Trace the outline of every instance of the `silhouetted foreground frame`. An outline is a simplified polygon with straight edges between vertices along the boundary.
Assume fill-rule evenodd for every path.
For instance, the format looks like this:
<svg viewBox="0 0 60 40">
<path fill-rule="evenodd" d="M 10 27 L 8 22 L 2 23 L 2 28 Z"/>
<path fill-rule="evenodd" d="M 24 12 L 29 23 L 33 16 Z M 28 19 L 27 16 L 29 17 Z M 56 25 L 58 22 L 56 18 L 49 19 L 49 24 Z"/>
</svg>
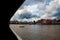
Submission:
<svg viewBox="0 0 60 40">
<path fill-rule="evenodd" d="M 5 10 L 1 10 L 0 19 L 0 24 L 1 22 L 0 27 L 0 40 L 19 40 L 17 38 L 10 29 L 9 26 L 10 19 L 14 14 L 24 1 L 25 0 L 2 0 L 1 2 L 2 6 L 1 4 L 2 8 L 3 9 Z M 4 1 L 4 2 L 3 3 L 3 1 Z M 3 14 L 3 12 L 4 12 L 4 13 Z"/>
</svg>

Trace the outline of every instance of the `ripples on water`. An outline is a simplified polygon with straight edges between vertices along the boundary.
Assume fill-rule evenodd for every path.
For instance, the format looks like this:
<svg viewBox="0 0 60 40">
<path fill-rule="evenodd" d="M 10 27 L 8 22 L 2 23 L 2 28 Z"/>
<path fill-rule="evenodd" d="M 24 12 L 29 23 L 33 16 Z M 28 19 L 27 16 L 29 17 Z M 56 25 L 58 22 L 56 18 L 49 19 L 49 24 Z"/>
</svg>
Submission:
<svg viewBox="0 0 60 40">
<path fill-rule="evenodd" d="M 13 25 L 15 24 L 12 25 L 11 23 L 10 28 L 12 28 L 22 39 L 23 40 L 60 40 L 60 25 Z"/>
</svg>

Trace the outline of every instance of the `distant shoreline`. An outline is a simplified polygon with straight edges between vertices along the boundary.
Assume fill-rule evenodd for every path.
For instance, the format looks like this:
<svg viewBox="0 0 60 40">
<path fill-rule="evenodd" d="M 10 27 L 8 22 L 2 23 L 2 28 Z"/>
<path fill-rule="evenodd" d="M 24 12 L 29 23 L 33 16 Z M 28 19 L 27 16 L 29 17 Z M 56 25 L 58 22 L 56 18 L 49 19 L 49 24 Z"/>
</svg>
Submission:
<svg viewBox="0 0 60 40">
<path fill-rule="evenodd" d="M 28 25 L 60 25 L 60 24 L 25 24 Z M 25 25 L 24 23 L 23 25 Z M 11 24 L 11 23 L 10 22 L 10 24 Z M 18 23 L 18 25 L 19 25 L 19 24 Z"/>
</svg>

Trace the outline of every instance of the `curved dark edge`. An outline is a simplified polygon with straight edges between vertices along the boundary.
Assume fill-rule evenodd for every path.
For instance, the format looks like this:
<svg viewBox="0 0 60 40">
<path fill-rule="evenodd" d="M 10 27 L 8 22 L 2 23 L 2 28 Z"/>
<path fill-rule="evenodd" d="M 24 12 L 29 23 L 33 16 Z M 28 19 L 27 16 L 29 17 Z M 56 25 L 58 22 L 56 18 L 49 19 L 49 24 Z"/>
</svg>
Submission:
<svg viewBox="0 0 60 40">
<path fill-rule="evenodd" d="M 1 13 L 0 13 L 0 40 L 18 40 L 17 37 L 13 34 L 13 32 L 10 30 L 10 28 L 9 28 L 9 22 L 10 22 L 10 19 L 13 16 L 17 9 L 21 6 L 24 1 L 24 0 L 2 0 L 2 1 L 0 1 L 2 5 L 1 6 L 2 6 L 2 9 L 0 9 L 1 10 Z M 3 9 L 3 10 L 2 10 Z"/>
</svg>

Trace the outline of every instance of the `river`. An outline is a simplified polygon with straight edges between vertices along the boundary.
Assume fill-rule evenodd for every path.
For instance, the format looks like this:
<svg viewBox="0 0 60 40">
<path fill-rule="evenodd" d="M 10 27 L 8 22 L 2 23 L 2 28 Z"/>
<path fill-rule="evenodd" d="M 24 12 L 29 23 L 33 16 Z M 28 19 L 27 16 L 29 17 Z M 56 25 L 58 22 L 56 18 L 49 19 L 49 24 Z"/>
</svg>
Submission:
<svg viewBox="0 0 60 40">
<path fill-rule="evenodd" d="M 35 25 L 37 24 L 33 25 L 23 24 L 25 25 L 21 24 L 22 25 L 18 24 L 10 24 L 10 28 L 12 28 L 17 34 L 21 39 L 22 37 L 22 40 L 60 40 L 60 25 Z"/>
</svg>

